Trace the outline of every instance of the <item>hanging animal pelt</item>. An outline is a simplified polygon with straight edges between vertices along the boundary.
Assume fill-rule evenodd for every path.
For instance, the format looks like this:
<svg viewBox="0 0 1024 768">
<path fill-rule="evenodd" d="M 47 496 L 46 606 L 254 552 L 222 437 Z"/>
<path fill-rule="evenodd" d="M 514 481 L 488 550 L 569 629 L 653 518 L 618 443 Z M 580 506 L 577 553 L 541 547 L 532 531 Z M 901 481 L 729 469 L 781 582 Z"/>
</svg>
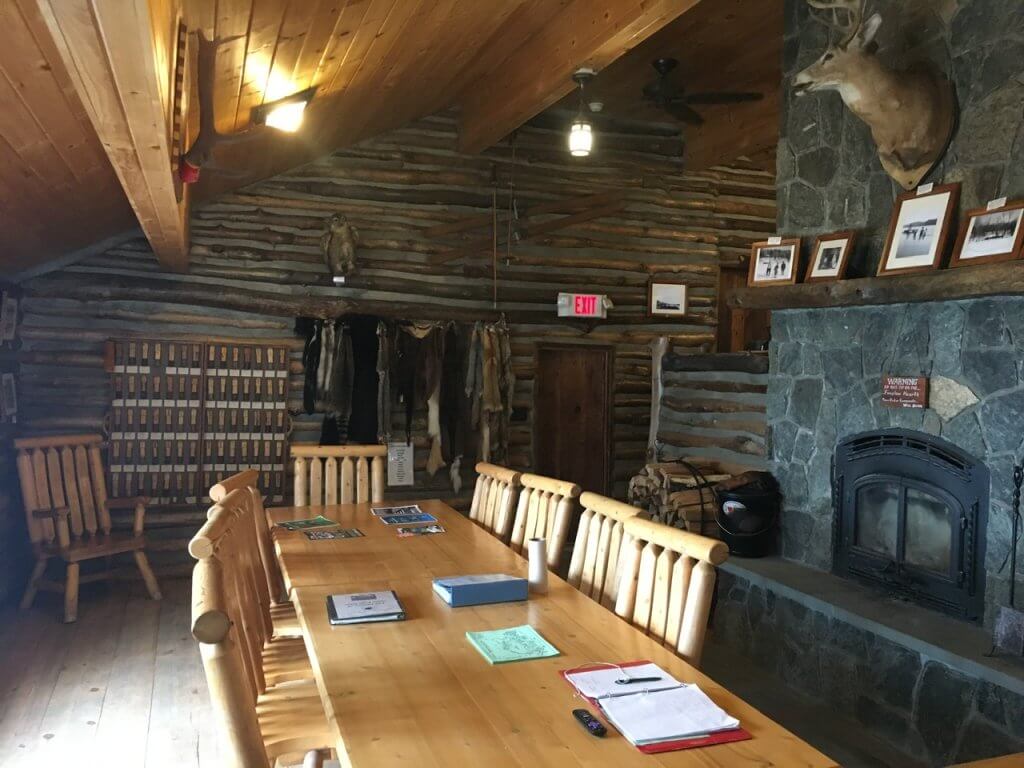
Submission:
<svg viewBox="0 0 1024 768">
<path fill-rule="evenodd" d="M 326 230 L 321 239 L 321 246 L 327 266 L 333 276 L 347 276 L 355 270 L 356 249 L 359 243 L 359 232 L 357 228 L 347 222 L 346 216 L 339 213 L 334 215 L 327 221 Z"/>
</svg>

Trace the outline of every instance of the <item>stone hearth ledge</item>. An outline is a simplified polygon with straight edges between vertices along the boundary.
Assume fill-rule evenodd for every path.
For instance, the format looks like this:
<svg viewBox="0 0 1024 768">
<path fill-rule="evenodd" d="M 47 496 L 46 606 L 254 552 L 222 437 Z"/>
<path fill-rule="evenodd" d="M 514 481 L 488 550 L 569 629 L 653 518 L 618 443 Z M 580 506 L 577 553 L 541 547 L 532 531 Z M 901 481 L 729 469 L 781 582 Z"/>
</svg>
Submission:
<svg viewBox="0 0 1024 768">
<path fill-rule="evenodd" d="M 723 571 L 820 613 L 886 639 L 948 666 L 968 676 L 1000 686 L 1020 695 L 1024 695 L 1024 661 L 1004 656 L 986 656 L 992 649 L 991 636 L 982 628 L 898 599 L 887 597 L 870 588 L 831 574 L 776 557 L 742 559 L 734 557 L 720 566 Z"/>
</svg>

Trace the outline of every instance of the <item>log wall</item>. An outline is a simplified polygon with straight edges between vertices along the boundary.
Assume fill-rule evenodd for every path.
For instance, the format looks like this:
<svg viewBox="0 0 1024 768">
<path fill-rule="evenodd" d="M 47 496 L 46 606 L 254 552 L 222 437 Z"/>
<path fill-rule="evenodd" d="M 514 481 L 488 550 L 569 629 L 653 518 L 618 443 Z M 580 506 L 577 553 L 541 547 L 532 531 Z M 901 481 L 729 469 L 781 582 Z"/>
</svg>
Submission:
<svg viewBox="0 0 1024 768">
<path fill-rule="evenodd" d="M 682 354 L 677 350 L 662 359 L 662 391 L 657 434 L 659 459 L 664 461 L 696 458 L 717 464 L 728 474 L 752 469 L 768 470 L 766 406 L 767 398 L 768 354 Z"/>
<path fill-rule="evenodd" d="M 511 324 L 517 382 L 511 463 L 520 468 L 531 467 L 534 347 L 537 341 L 610 344 L 615 348 L 614 438 L 616 494 L 624 497 L 626 481 L 644 461 L 650 406 L 650 341 L 666 335 L 677 353 L 708 352 L 714 347 L 718 264 L 740 260 L 752 242 L 774 231 L 774 176 L 741 163 L 693 174 L 684 172 L 678 136 L 660 128 L 613 126 L 602 130 L 596 155 L 580 163 L 564 150 L 564 125 L 550 120 L 519 130 L 515 151 L 505 144 L 477 157 L 457 154 L 454 118 L 443 114 L 336 153 L 304 167 L 216 199 L 196 210 L 191 223 L 191 267 L 185 275 L 165 272 L 141 239 L 25 282 L 22 429 L 27 434 L 100 429 L 110 396 L 102 361 L 103 342 L 112 337 L 215 337 L 284 340 L 292 349 L 290 408 L 296 412 L 294 441 L 317 440 L 318 418 L 301 415 L 301 342 L 292 332 L 295 315 L 330 317 L 349 311 L 417 319 L 493 319 L 503 312 Z M 619 191 L 625 201 L 622 210 L 520 242 L 493 262 L 490 251 L 432 267 L 429 257 L 491 235 L 490 228 L 432 237 L 425 230 L 474 216 L 490 221 L 494 179 L 498 180 L 498 210 L 507 209 L 510 176 L 523 214 L 533 205 Z M 341 211 L 362 232 L 357 271 L 342 287 L 332 285 L 318 246 L 326 217 Z M 693 311 L 683 322 L 650 319 L 646 314 L 647 284 L 652 274 L 687 278 Z M 607 293 L 615 304 L 606 321 L 568 322 L 554 317 L 558 290 Z M 184 537 L 199 520 L 200 510 L 172 510 L 148 516 L 157 548 L 178 555 Z M 445 472 L 429 482 L 420 470 L 415 491 L 450 496 Z M 417 442 L 424 446 L 425 430 L 420 419 Z M 497 275 L 497 306 L 494 302 L 494 269 Z"/>
</svg>

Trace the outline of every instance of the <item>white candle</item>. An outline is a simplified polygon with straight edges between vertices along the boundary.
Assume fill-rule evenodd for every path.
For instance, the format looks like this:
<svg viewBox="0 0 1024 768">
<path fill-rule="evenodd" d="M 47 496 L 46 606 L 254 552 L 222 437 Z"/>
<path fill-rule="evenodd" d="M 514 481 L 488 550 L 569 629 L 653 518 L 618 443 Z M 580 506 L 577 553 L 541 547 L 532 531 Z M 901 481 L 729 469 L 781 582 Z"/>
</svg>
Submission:
<svg viewBox="0 0 1024 768">
<path fill-rule="evenodd" d="M 547 594 L 548 587 L 546 541 L 542 538 L 533 538 L 528 541 L 528 579 L 530 591 L 539 594 Z"/>
</svg>

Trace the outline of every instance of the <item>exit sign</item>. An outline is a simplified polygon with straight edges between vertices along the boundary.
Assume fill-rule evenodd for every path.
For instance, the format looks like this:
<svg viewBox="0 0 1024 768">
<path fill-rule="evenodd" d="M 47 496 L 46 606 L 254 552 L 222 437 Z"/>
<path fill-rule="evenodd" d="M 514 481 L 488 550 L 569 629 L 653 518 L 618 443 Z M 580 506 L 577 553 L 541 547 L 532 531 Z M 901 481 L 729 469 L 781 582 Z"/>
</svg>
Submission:
<svg viewBox="0 0 1024 768">
<path fill-rule="evenodd" d="M 612 305 L 605 295 L 592 294 L 560 293 L 557 298 L 558 317 L 606 318 L 607 314 L 607 308 Z"/>
</svg>

